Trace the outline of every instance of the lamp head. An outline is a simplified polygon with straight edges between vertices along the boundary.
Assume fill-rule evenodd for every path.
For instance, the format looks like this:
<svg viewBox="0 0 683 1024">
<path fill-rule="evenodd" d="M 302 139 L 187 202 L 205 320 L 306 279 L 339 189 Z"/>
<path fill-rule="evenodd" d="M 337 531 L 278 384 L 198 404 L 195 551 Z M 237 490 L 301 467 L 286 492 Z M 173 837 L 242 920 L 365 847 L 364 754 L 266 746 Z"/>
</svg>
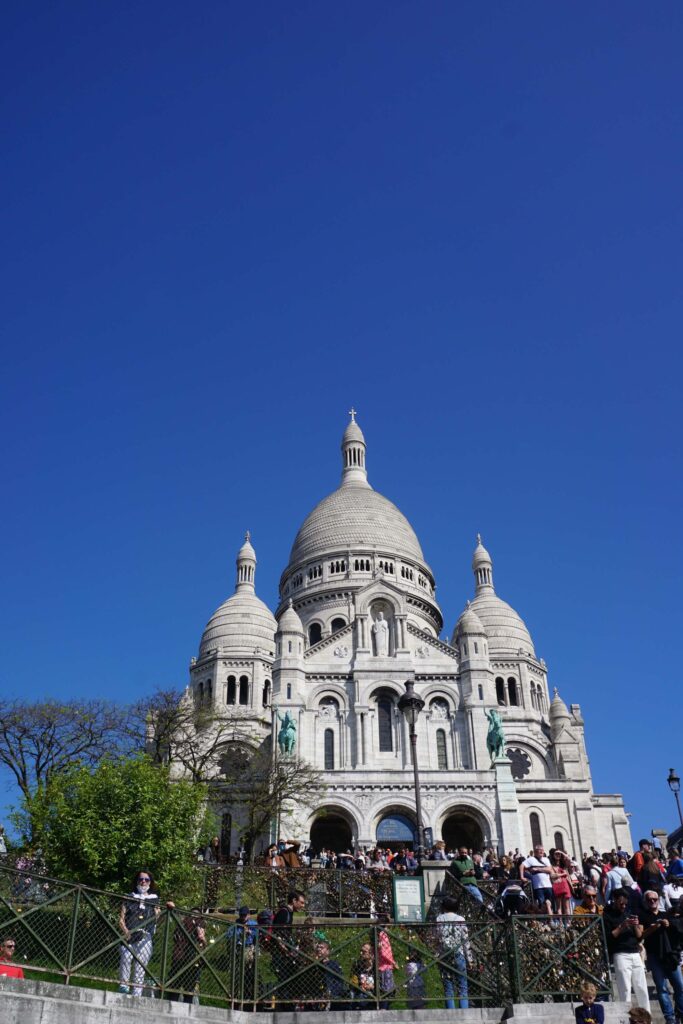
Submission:
<svg viewBox="0 0 683 1024">
<path fill-rule="evenodd" d="M 406 692 L 400 698 L 398 702 L 399 709 L 404 715 L 411 729 L 414 729 L 418 717 L 424 706 L 424 701 L 414 692 L 414 680 L 409 680 L 405 682 Z"/>
<path fill-rule="evenodd" d="M 673 793 L 680 793 L 680 778 L 676 774 L 674 768 L 670 768 L 669 775 L 667 781 L 669 787 Z"/>
</svg>

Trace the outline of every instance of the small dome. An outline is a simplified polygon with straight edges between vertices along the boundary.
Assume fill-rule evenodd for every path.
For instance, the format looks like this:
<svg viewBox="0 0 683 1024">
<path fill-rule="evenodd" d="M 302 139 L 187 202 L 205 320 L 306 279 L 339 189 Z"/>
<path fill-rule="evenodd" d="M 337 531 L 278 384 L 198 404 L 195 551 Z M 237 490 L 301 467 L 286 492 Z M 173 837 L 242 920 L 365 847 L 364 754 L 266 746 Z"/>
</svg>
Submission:
<svg viewBox="0 0 683 1024">
<path fill-rule="evenodd" d="M 274 637 L 277 627 L 276 621 L 271 611 L 255 594 L 252 590 L 238 590 L 213 613 L 203 633 L 199 650 L 199 658 L 204 657 L 212 648 L 220 648 L 233 652 L 246 652 L 253 654 L 254 649 L 258 647 L 272 654 L 274 650 Z"/>
<path fill-rule="evenodd" d="M 488 639 L 490 657 L 494 658 L 498 654 L 517 654 L 520 648 L 535 656 L 533 643 L 527 627 L 516 611 L 508 604 L 496 595 L 492 588 L 485 588 L 473 600 L 470 608 L 482 623 Z"/>
<path fill-rule="evenodd" d="M 487 635 L 482 623 L 468 601 L 466 609 L 463 612 L 457 622 L 453 634 L 453 645 L 461 634 L 468 634 Z"/>
<path fill-rule="evenodd" d="M 291 633 L 304 634 L 303 626 L 299 616 L 293 607 L 292 599 L 290 599 L 288 606 L 280 618 L 278 625 L 278 632 L 284 633 L 285 632 Z"/>
<path fill-rule="evenodd" d="M 244 542 L 239 551 L 237 556 L 237 560 L 249 559 L 255 561 L 256 561 L 256 553 L 250 541 L 250 532 L 247 531 Z"/>
<path fill-rule="evenodd" d="M 342 439 L 342 447 L 348 443 L 359 442 L 365 444 L 365 439 L 361 429 L 354 419 L 352 419 L 345 429 Z"/>
<path fill-rule="evenodd" d="M 549 712 L 549 716 L 551 720 L 565 719 L 570 720 L 571 716 L 565 703 L 560 696 L 557 687 L 554 690 L 554 697 L 550 705 Z"/>
<path fill-rule="evenodd" d="M 480 534 L 477 534 L 477 544 L 473 556 L 472 567 L 474 570 L 482 564 L 492 564 L 492 560 L 490 555 L 486 548 L 483 545 Z"/>
</svg>

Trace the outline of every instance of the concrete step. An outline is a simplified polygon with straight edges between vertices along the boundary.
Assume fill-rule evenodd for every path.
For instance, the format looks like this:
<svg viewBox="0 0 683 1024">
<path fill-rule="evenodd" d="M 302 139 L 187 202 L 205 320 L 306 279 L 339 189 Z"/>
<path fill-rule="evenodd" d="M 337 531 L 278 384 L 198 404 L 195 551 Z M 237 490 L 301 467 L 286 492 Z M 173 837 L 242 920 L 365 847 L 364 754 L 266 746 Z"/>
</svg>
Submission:
<svg viewBox="0 0 683 1024">
<path fill-rule="evenodd" d="M 519 1005 L 504 1010 L 495 1008 L 460 1010 L 431 1009 L 398 1011 L 365 1011 L 285 1013 L 247 1012 L 127 996 L 103 990 L 0 977 L 0 1021 L 4 1024 L 184 1024 L 216 1024 L 227 1021 L 233 1024 L 502 1024 L 574 1024 L 573 1004 L 544 1003 Z M 605 1024 L 628 1024 L 627 1004 L 605 1003 Z M 657 1002 L 652 1002 L 653 1021 L 662 1024 L 663 1018 Z"/>
</svg>

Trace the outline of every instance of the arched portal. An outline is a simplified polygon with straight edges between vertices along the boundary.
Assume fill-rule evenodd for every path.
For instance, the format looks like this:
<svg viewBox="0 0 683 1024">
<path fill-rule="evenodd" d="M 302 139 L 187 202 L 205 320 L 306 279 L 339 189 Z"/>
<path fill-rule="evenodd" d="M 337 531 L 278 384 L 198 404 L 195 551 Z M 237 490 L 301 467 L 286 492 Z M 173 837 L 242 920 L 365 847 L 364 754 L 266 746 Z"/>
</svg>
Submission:
<svg viewBox="0 0 683 1024">
<path fill-rule="evenodd" d="M 384 815 L 378 823 L 376 836 L 378 845 L 385 848 L 389 848 L 395 851 L 400 848 L 413 849 L 416 843 L 416 831 L 414 822 L 405 814 L 394 811 Z"/>
<path fill-rule="evenodd" d="M 337 854 L 352 849 L 353 840 L 351 827 L 348 821 L 338 813 L 327 813 L 317 817 L 310 829 L 310 844 L 318 854 L 322 849 L 333 849 Z"/>
<path fill-rule="evenodd" d="M 484 844 L 484 836 L 482 828 L 477 818 L 474 814 L 462 809 L 458 809 L 448 814 L 442 825 L 442 839 L 446 844 L 446 848 L 456 850 L 460 847 L 464 846 L 476 852 L 483 850 Z"/>
</svg>

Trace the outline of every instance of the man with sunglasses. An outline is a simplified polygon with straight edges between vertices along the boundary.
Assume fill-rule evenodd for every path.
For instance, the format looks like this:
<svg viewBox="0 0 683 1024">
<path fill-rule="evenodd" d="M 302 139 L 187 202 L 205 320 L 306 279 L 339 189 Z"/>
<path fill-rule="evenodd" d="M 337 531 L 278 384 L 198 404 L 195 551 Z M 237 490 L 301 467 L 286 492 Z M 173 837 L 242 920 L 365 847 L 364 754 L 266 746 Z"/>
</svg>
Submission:
<svg viewBox="0 0 683 1024">
<path fill-rule="evenodd" d="M 24 974 L 22 968 L 16 966 L 10 962 L 14 956 L 16 947 L 16 940 L 12 937 L 7 937 L 0 941 L 0 976 L 12 977 L 24 979 Z"/>
<path fill-rule="evenodd" d="M 647 890 L 643 896 L 643 909 L 638 916 L 644 929 L 643 938 L 647 956 L 647 964 L 655 983 L 659 1002 L 667 1024 L 674 1024 L 676 1017 L 683 1018 L 683 978 L 678 961 L 679 957 L 670 938 L 671 926 L 669 914 L 659 910 L 659 895 L 653 890 Z M 667 981 L 671 984 L 674 994 L 675 1010 L 668 990 Z"/>
</svg>

